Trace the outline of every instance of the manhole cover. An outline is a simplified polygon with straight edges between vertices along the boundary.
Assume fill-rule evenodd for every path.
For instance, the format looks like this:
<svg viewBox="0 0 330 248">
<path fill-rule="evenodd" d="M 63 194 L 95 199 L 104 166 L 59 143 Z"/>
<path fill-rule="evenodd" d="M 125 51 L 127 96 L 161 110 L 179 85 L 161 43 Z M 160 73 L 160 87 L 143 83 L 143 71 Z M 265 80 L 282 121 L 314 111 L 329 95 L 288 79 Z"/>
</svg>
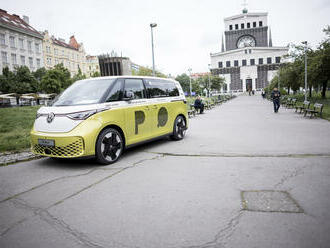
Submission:
<svg viewBox="0 0 330 248">
<path fill-rule="evenodd" d="M 261 190 L 259 191 L 241 191 L 242 205 L 244 210 L 254 211 L 267 212 L 276 212 L 297 213 L 302 213 L 303 211 L 301 207 L 297 203 L 290 195 L 288 192 L 284 191 Z"/>
</svg>

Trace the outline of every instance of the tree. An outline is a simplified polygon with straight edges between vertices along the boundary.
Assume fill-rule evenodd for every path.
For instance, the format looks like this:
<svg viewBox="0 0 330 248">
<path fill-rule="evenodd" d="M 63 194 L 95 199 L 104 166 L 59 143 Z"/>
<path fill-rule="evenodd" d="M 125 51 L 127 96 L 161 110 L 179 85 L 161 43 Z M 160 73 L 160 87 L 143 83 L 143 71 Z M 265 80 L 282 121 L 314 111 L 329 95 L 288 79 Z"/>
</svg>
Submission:
<svg viewBox="0 0 330 248">
<path fill-rule="evenodd" d="M 92 73 L 91 76 L 92 77 L 100 77 L 101 76 L 100 72 L 96 71 Z"/>
<path fill-rule="evenodd" d="M 37 88 L 36 92 L 40 92 L 42 90 L 41 87 L 41 81 L 42 79 L 45 75 L 47 71 L 47 70 L 43 67 L 38 69 L 34 72 L 32 72 L 32 73 L 34 77 L 37 81 Z"/>
<path fill-rule="evenodd" d="M 4 67 L 2 71 L 2 75 L 0 75 L 0 90 L 2 93 L 14 93 L 12 92 L 11 92 L 11 88 L 13 83 L 14 83 L 14 79 L 15 77 L 14 73 L 10 71 L 8 67 Z"/>
<path fill-rule="evenodd" d="M 76 81 L 86 79 L 86 77 L 82 72 L 80 68 L 78 69 L 78 73 L 72 77 L 72 83 Z"/>
<path fill-rule="evenodd" d="M 32 74 L 27 66 L 20 66 L 15 68 L 14 73 L 14 83 L 12 84 L 11 91 L 16 93 L 19 94 L 27 93 L 36 92 L 38 86 L 38 82 L 37 81 Z"/>
<path fill-rule="evenodd" d="M 180 75 L 179 75 L 174 79 L 179 82 L 184 92 L 189 92 L 190 94 L 190 79 L 188 75 L 184 73 Z"/>
<path fill-rule="evenodd" d="M 215 76 L 211 76 L 211 80 L 210 78 L 211 84 L 211 89 L 214 90 L 220 91 L 223 85 L 224 85 L 225 79 L 223 77 Z"/>
<path fill-rule="evenodd" d="M 67 69 L 63 67 L 63 64 L 58 64 L 52 69 L 48 70 L 44 76 L 41 81 L 41 87 L 44 92 L 49 93 L 59 93 L 64 89 L 65 89 L 70 85 L 71 85 L 72 81 L 70 77 L 70 73 Z"/>
<path fill-rule="evenodd" d="M 133 69 L 132 73 L 133 75 L 144 76 L 152 76 L 152 69 L 151 69 L 147 67 L 140 66 L 138 71 L 134 71 Z M 155 76 L 158 77 L 166 78 L 167 76 L 164 74 L 158 71 L 155 71 Z"/>
</svg>

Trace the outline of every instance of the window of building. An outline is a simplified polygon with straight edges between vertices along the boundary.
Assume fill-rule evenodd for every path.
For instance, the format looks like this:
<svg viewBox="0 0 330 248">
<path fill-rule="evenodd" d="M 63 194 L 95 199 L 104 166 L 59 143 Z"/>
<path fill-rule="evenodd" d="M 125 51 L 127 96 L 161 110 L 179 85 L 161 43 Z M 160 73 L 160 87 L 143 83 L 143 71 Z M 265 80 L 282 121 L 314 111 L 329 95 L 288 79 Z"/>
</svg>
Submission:
<svg viewBox="0 0 330 248">
<path fill-rule="evenodd" d="M 6 64 L 8 63 L 7 56 L 7 52 L 3 52 L 2 50 L 1 54 L 2 62 Z"/>
<path fill-rule="evenodd" d="M 40 44 L 39 43 L 35 43 L 35 50 L 38 54 L 40 51 Z"/>
<path fill-rule="evenodd" d="M 275 61 L 276 63 L 280 63 L 281 59 L 281 57 L 275 57 Z"/>
<path fill-rule="evenodd" d="M 226 61 L 226 67 L 230 67 L 230 61 Z"/>
<path fill-rule="evenodd" d="M 25 65 L 25 56 L 21 56 L 20 55 L 21 65 Z"/>
<path fill-rule="evenodd" d="M 72 59 L 74 59 L 74 53 L 72 53 Z"/>
<path fill-rule="evenodd" d="M 249 53 L 248 52 L 246 48 L 244 51 L 245 51 L 245 54 Z"/>
<path fill-rule="evenodd" d="M 237 67 L 239 66 L 238 61 L 239 60 L 234 60 L 234 66 Z"/>
<path fill-rule="evenodd" d="M 263 25 L 262 21 L 259 21 L 259 27 L 262 27 Z"/>
<path fill-rule="evenodd" d="M 38 70 L 41 66 L 41 60 L 40 59 L 36 59 L 37 66 Z"/>
<path fill-rule="evenodd" d="M 20 49 L 24 49 L 24 40 L 21 38 L 19 38 L 19 47 Z"/>
<path fill-rule="evenodd" d="M 134 93 L 134 99 L 137 99 L 146 98 L 146 94 L 145 92 L 143 83 L 141 79 L 127 79 L 125 80 L 125 84 L 124 97 L 125 97 L 127 92 L 131 92 Z"/>
<path fill-rule="evenodd" d="M 219 68 L 223 68 L 223 62 L 218 62 L 218 66 Z"/>
<path fill-rule="evenodd" d="M 6 43 L 5 34 L 0 33 L 0 45 L 6 45 Z"/>
<path fill-rule="evenodd" d="M 13 65 L 17 65 L 17 58 L 16 54 L 11 54 L 11 61 Z"/>
<path fill-rule="evenodd" d="M 64 50 L 62 50 L 62 54 L 64 57 Z"/>
<path fill-rule="evenodd" d="M 258 64 L 261 65 L 263 64 L 263 58 L 259 58 L 259 60 Z"/>
<path fill-rule="evenodd" d="M 235 29 L 238 30 L 238 24 L 235 24 Z"/>
<path fill-rule="evenodd" d="M 10 43 L 10 47 L 12 48 L 16 48 L 15 39 L 15 37 L 14 36 L 10 36 L 9 39 Z"/>
<path fill-rule="evenodd" d="M 49 46 L 46 46 L 46 51 L 47 53 L 51 53 L 51 51 L 49 50 L 51 50 Z"/>
<path fill-rule="evenodd" d="M 58 59 L 55 59 L 55 65 L 58 64 Z"/>
<path fill-rule="evenodd" d="M 256 22 L 253 22 L 253 27 L 256 27 Z"/>
<path fill-rule="evenodd" d="M 250 59 L 250 65 L 255 65 L 255 59 Z"/>
<path fill-rule="evenodd" d="M 267 59 L 267 64 L 271 64 L 272 63 L 272 59 L 273 58 L 269 57 Z"/>
<path fill-rule="evenodd" d="M 246 59 L 242 60 L 242 66 L 246 66 L 247 65 L 247 61 L 245 60 Z"/>
<path fill-rule="evenodd" d="M 29 57 L 29 65 L 30 69 L 33 69 L 33 58 L 31 57 Z"/>
<path fill-rule="evenodd" d="M 47 57 L 47 64 L 50 65 L 52 64 L 52 61 L 50 57 Z"/>
<path fill-rule="evenodd" d="M 252 49 L 247 50 L 249 51 L 249 55 L 250 54 L 252 53 Z"/>
<path fill-rule="evenodd" d="M 250 28 L 250 23 L 247 23 L 247 28 Z"/>
<path fill-rule="evenodd" d="M 241 29 L 244 29 L 244 23 L 241 23 Z"/>
<path fill-rule="evenodd" d="M 28 51 L 32 52 L 32 41 L 28 41 L 27 44 L 28 47 Z"/>
<path fill-rule="evenodd" d="M 233 30 L 233 25 L 229 25 L 229 30 Z"/>
</svg>

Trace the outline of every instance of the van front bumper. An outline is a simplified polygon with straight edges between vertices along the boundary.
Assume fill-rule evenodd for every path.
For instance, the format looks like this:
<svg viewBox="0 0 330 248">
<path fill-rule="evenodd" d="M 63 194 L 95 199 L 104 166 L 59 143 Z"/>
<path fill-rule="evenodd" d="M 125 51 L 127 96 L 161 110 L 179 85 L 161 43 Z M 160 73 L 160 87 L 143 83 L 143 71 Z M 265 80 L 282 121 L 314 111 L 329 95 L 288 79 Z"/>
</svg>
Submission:
<svg viewBox="0 0 330 248">
<path fill-rule="evenodd" d="M 51 157 L 66 158 L 74 158 L 79 157 L 90 156 L 95 155 L 95 145 L 97 137 L 101 128 L 101 124 L 97 121 L 93 120 L 86 120 L 75 128 L 69 132 L 64 133 L 42 132 L 37 131 L 33 129 L 30 134 L 31 144 L 31 149 L 34 154 Z M 44 143 L 50 143 L 47 145 Z"/>
</svg>

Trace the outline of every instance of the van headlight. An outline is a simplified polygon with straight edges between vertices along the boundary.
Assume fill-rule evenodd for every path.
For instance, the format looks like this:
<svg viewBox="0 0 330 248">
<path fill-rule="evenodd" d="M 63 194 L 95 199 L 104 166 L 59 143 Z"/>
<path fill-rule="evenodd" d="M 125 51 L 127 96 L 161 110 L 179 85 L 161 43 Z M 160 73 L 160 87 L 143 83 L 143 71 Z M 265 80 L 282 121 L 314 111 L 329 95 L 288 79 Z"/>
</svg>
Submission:
<svg viewBox="0 0 330 248">
<path fill-rule="evenodd" d="M 90 110 L 92 111 L 87 111 L 79 112 L 68 114 L 66 116 L 74 120 L 84 120 L 98 112 L 97 110 Z"/>
</svg>

